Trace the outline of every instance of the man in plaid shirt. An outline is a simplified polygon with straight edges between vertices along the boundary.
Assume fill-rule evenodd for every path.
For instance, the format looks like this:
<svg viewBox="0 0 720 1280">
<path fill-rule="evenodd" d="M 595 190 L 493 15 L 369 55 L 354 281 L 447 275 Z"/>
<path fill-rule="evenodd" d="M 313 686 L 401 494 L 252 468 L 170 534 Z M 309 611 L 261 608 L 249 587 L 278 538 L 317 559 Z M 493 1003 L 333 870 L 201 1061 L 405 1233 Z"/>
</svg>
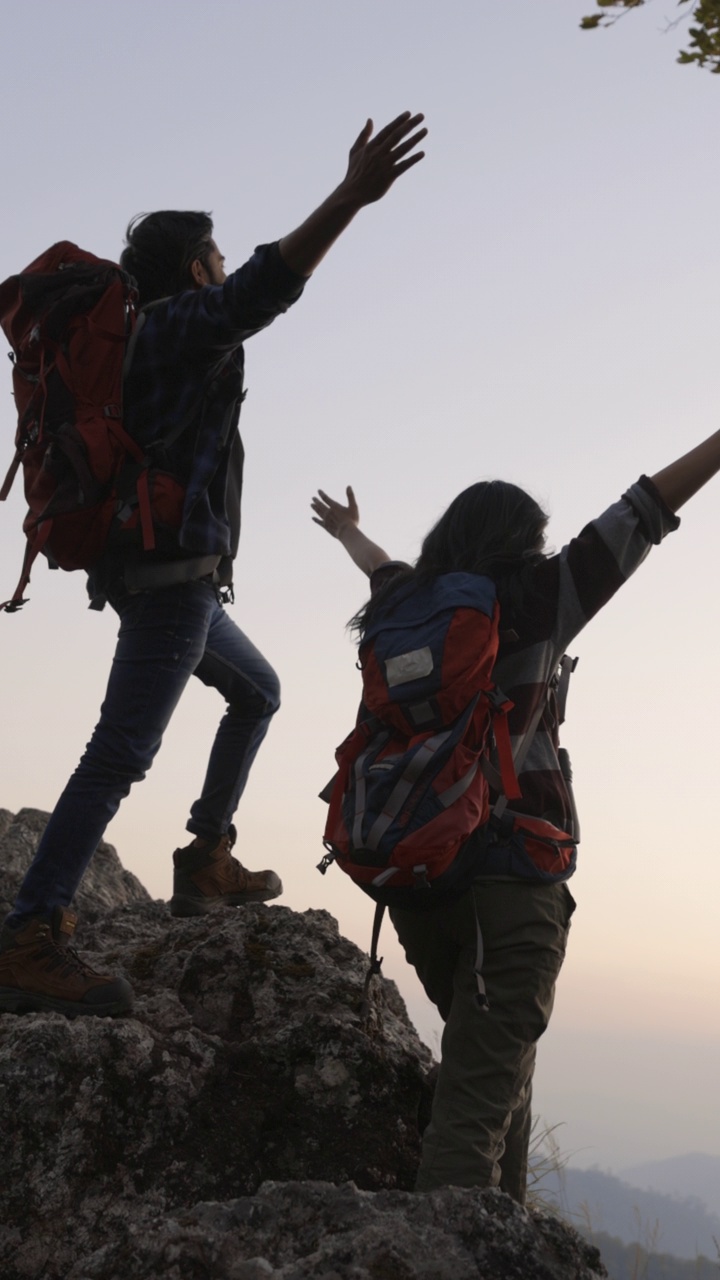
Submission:
<svg viewBox="0 0 720 1280">
<path fill-rule="evenodd" d="M 131 1008 L 132 992 L 126 981 L 92 972 L 68 945 L 77 919 L 68 908 L 89 861 L 123 798 L 150 767 L 172 714 L 191 675 L 219 691 L 228 704 L 213 745 L 201 794 L 190 809 L 191 844 L 174 852 L 173 916 L 199 915 L 218 907 L 272 899 L 283 891 L 275 871 L 250 872 L 231 856 L 236 832 L 231 822 L 256 754 L 279 703 L 279 683 L 272 668 L 222 608 L 231 596 L 232 565 L 239 539 L 243 451 L 237 427 L 243 392 L 243 342 L 294 304 L 320 260 L 362 207 L 383 197 L 400 175 L 422 159 L 423 117 L 406 111 L 374 136 L 370 119 L 351 148 L 346 178 L 304 223 L 276 244 L 259 247 L 249 261 L 228 277 L 206 213 L 159 212 L 131 222 L 121 265 L 137 279 L 143 313 L 128 351 L 125 423 L 163 469 L 172 474 L 183 500 L 179 526 L 161 529 L 156 552 L 111 552 L 91 575 L 88 589 L 95 608 L 108 600 L 121 618 L 118 642 L 101 715 L 87 749 L 56 806 L 0 938 L 0 1011 L 54 1010 L 68 1014 L 113 1015 Z"/>
</svg>

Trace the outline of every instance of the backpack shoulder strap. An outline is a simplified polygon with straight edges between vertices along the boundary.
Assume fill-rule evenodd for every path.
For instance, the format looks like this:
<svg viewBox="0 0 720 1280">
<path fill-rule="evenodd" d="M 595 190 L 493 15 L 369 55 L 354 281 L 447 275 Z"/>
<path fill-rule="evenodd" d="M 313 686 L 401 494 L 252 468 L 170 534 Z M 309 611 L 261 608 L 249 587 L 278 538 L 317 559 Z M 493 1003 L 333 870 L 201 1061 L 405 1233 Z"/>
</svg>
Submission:
<svg viewBox="0 0 720 1280">
<path fill-rule="evenodd" d="M 539 699 L 528 727 L 525 733 L 520 747 L 513 757 L 516 775 L 519 775 L 530 748 L 551 693 L 555 691 L 557 701 L 559 725 L 564 723 L 570 677 L 577 665 L 578 658 L 572 658 L 566 653 L 561 658 L 557 667 L 547 682 Z M 492 810 L 494 816 L 501 817 L 507 806 L 509 798 L 503 791 L 500 777 L 490 765 L 488 770 L 484 770 L 493 788 L 502 791 Z"/>
</svg>

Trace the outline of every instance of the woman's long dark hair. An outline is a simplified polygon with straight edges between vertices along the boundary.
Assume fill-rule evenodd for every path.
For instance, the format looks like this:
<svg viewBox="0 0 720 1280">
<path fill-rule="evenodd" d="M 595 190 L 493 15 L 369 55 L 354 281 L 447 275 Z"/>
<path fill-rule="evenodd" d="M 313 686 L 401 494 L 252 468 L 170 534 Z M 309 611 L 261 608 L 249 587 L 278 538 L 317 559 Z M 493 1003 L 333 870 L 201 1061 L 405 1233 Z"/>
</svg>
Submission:
<svg viewBox="0 0 720 1280">
<path fill-rule="evenodd" d="M 504 615 L 508 606 L 514 616 L 520 608 L 520 595 L 516 589 L 524 568 L 542 558 L 548 517 L 536 501 L 522 489 L 508 482 L 494 480 L 479 482 L 467 488 L 457 496 L 427 535 L 415 566 L 398 572 L 365 605 L 351 620 L 350 627 L 361 638 L 371 622 L 382 612 L 392 607 L 392 596 L 406 584 L 425 585 L 441 574 L 461 571 L 486 575 L 495 581 Z"/>
</svg>

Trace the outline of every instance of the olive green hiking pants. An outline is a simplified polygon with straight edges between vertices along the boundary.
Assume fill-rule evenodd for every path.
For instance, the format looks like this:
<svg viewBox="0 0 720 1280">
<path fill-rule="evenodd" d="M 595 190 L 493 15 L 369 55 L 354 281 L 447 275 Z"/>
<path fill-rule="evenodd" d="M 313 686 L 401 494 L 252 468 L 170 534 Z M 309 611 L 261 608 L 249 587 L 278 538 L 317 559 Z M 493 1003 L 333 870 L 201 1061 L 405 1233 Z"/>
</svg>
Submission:
<svg viewBox="0 0 720 1280">
<path fill-rule="evenodd" d="M 498 1186 L 520 1203 L 525 1203 L 531 1121 L 531 1093 L 537 1041 L 547 1027 L 553 1005 L 555 984 L 563 961 L 574 902 L 566 884 L 541 884 L 519 880 L 478 879 L 463 897 L 449 906 L 427 914 L 394 909 L 390 913 L 408 961 L 414 966 L 426 992 L 445 1022 L 441 1060 L 430 1122 L 423 1136 L 422 1157 L 415 1189 L 423 1191 L 446 1185 L 488 1187 Z M 477 933 L 473 897 L 485 948 L 482 971 L 490 1007 L 484 1012 L 478 1004 L 475 966 Z"/>
</svg>

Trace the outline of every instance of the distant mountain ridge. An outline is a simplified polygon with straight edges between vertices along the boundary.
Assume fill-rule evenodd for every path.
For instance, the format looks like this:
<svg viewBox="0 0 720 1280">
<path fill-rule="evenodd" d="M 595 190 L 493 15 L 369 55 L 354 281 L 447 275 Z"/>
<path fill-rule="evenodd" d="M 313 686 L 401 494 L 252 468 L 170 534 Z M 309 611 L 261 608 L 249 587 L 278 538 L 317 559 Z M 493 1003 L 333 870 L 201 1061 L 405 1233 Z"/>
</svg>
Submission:
<svg viewBox="0 0 720 1280">
<path fill-rule="evenodd" d="M 706 1202 L 696 1195 L 682 1196 L 644 1189 L 596 1168 L 586 1169 L 567 1167 L 556 1173 L 546 1173 L 537 1187 L 543 1199 L 554 1206 L 579 1230 L 591 1240 L 603 1232 L 628 1244 L 640 1243 L 650 1254 L 667 1253 L 681 1259 L 695 1259 L 698 1255 L 717 1260 L 716 1240 L 720 1240 L 720 1215 L 713 1213 Z"/>
<path fill-rule="evenodd" d="M 601 1231 L 592 1236 L 592 1242 L 600 1251 L 610 1280 L 698 1280 L 718 1280 L 718 1261 L 699 1256 L 692 1259 L 681 1259 L 666 1253 L 649 1253 L 639 1244 L 625 1244 Z"/>
<path fill-rule="evenodd" d="M 680 1197 L 696 1197 L 704 1203 L 713 1214 L 720 1215 L 720 1157 L 703 1153 L 693 1153 L 655 1161 L 648 1161 L 619 1171 L 617 1176 L 634 1186 Z"/>
</svg>

